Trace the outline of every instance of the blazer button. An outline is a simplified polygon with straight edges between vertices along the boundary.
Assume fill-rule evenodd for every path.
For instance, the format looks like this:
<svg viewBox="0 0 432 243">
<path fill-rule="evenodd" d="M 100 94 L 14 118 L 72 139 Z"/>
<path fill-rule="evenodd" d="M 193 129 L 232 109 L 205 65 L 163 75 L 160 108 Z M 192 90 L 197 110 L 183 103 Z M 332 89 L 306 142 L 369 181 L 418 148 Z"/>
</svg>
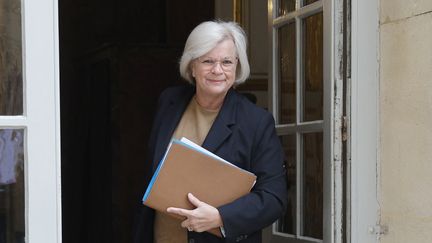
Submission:
<svg viewBox="0 0 432 243">
<path fill-rule="evenodd" d="M 194 243 L 195 242 L 194 239 L 189 239 L 188 243 L 189 242 L 190 243 Z"/>
</svg>

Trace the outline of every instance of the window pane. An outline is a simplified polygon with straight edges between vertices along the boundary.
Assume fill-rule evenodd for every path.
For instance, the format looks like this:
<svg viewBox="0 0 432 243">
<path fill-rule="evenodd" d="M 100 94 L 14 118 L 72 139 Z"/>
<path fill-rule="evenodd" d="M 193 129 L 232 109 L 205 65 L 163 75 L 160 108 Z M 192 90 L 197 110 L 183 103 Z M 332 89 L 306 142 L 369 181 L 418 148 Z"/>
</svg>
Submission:
<svg viewBox="0 0 432 243">
<path fill-rule="evenodd" d="M 303 0 L 302 2 L 302 6 L 305 6 L 315 2 L 318 2 L 320 0 Z"/>
<path fill-rule="evenodd" d="M 278 16 L 281 16 L 289 13 L 290 12 L 295 11 L 295 0 L 279 0 Z"/>
<path fill-rule="evenodd" d="M 285 158 L 285 165 L 287 176 L 288 202 L 286 211 L 284 215 L 279 220 L 277 224 L 277 231 L 290 234 L 296 234 L 296 183 L 296 167 L 296 135 L 286 135 L 280 137 L 282 145 L 284 150 Z"/>
<path fill-rule="evenodd" d="M 280 54 L 279 52 L 280 61 L 279 65 L 280 69 L 280 84 L 279 91 L 280 89 L 279 100 L 279 123 L 295 123 L 296 119 L 296 56 L 295 23 L 291 23 L 284 26 L 279 29 L 279 46 Z"/>
<path fill-rule="evenodd" d="M 0 243 L 19 243 L 24 242 L 25 234 L 25 224 L 24 207 L 25 203 L 24 196 L 24 160 L 23 137 L 24 132 L 23 129 L 13 130 L 15 129 L 0 129 Z"/>
<path fill-rule="evenodd" d="M 303 121 L 323 120 L 323 12 L 306 18 L 303 23 L 304 42 L 303 61 L 304 68 L 303 93 Z"/>
<path fill-rule="evenodd" d="M 307 133 L 303 134 L 303 206 L 303 235 L 319 239 L 323 239 L 323 134 L 321 133 Z"/>
<path fill-rule="evenodd" d="M 0 115 L 22 115 L 23 111 L 23 99 L 22 64 L 21 31 L 21 1 L 13 0 L 2 0 L 0 3 Z"/>
</svg>

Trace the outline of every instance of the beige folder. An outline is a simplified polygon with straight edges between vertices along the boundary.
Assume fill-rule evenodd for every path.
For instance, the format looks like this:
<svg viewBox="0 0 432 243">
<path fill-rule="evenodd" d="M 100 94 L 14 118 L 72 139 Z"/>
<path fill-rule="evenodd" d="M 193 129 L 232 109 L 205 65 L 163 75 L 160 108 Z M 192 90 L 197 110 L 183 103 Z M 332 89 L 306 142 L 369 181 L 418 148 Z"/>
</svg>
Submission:
<svg viewBox="0 0 432 243">
<path fill-rule="evenodd" d="M 170 144 L 164 157 L 160 163 L 149 185 L 143 198 L 143 203 L 148 206 L 165 214 L 168 207 L 176 207 L 188 209 L 192 209 L 195 207 L 188 201 L 187 194 L 190 192 L 201 201 L 216 207 L 229 203 L 250 192 L 256 180 L 256 176 L 252 173 L 238 167 L 228 162 L 184 138 L 180 140 L 173 139 Z"/>
</svg>

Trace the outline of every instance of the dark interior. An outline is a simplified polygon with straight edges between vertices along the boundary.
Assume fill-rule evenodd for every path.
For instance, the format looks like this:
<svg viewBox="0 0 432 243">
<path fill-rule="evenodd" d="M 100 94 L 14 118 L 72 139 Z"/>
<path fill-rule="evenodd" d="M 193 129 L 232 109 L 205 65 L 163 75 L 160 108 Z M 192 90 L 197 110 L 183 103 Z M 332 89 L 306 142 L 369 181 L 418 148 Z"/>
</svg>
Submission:
<svg viewBox="0 0 432 243">
<path fill-rule="evenodd" d="M 146 159 L 146 145 L 159 93 L 166 87 L 182 82 L 178 73 L 178 62 L 186 39 L 191 30 L 200 22 L 214 18 L 214 1 L 189 0 L 179 1 L 155 0 L 151 1 L 125 0 L 59 0 L 61 104 L 62 190 L 63 243 L 88 243 L 131 242 L 134 211 L 139 204 L 144 190 L 142 180 L 150 164 Z"/>
</svg>

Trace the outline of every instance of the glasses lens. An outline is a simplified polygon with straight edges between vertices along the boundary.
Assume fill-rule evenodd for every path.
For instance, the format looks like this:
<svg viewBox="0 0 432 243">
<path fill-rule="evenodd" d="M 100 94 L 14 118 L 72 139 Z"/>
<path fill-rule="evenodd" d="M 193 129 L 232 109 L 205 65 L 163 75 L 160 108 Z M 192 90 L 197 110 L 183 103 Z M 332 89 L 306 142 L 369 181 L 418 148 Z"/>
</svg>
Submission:
<svg viewBox="0 0 432 243">
<path fill-rule="evenodd" d="M 216 64 L 219 64 L 223 70 L 227 71 L 231 70 L 235 67 L 237 60 L 237 58 L 228 57 L 220 60 L 215 59 L 207 57 L 203 57 L 198 59 L 201 66 L 206 69 L 210 69 L 214 67 L 215 67 Z"/>
</svg>

